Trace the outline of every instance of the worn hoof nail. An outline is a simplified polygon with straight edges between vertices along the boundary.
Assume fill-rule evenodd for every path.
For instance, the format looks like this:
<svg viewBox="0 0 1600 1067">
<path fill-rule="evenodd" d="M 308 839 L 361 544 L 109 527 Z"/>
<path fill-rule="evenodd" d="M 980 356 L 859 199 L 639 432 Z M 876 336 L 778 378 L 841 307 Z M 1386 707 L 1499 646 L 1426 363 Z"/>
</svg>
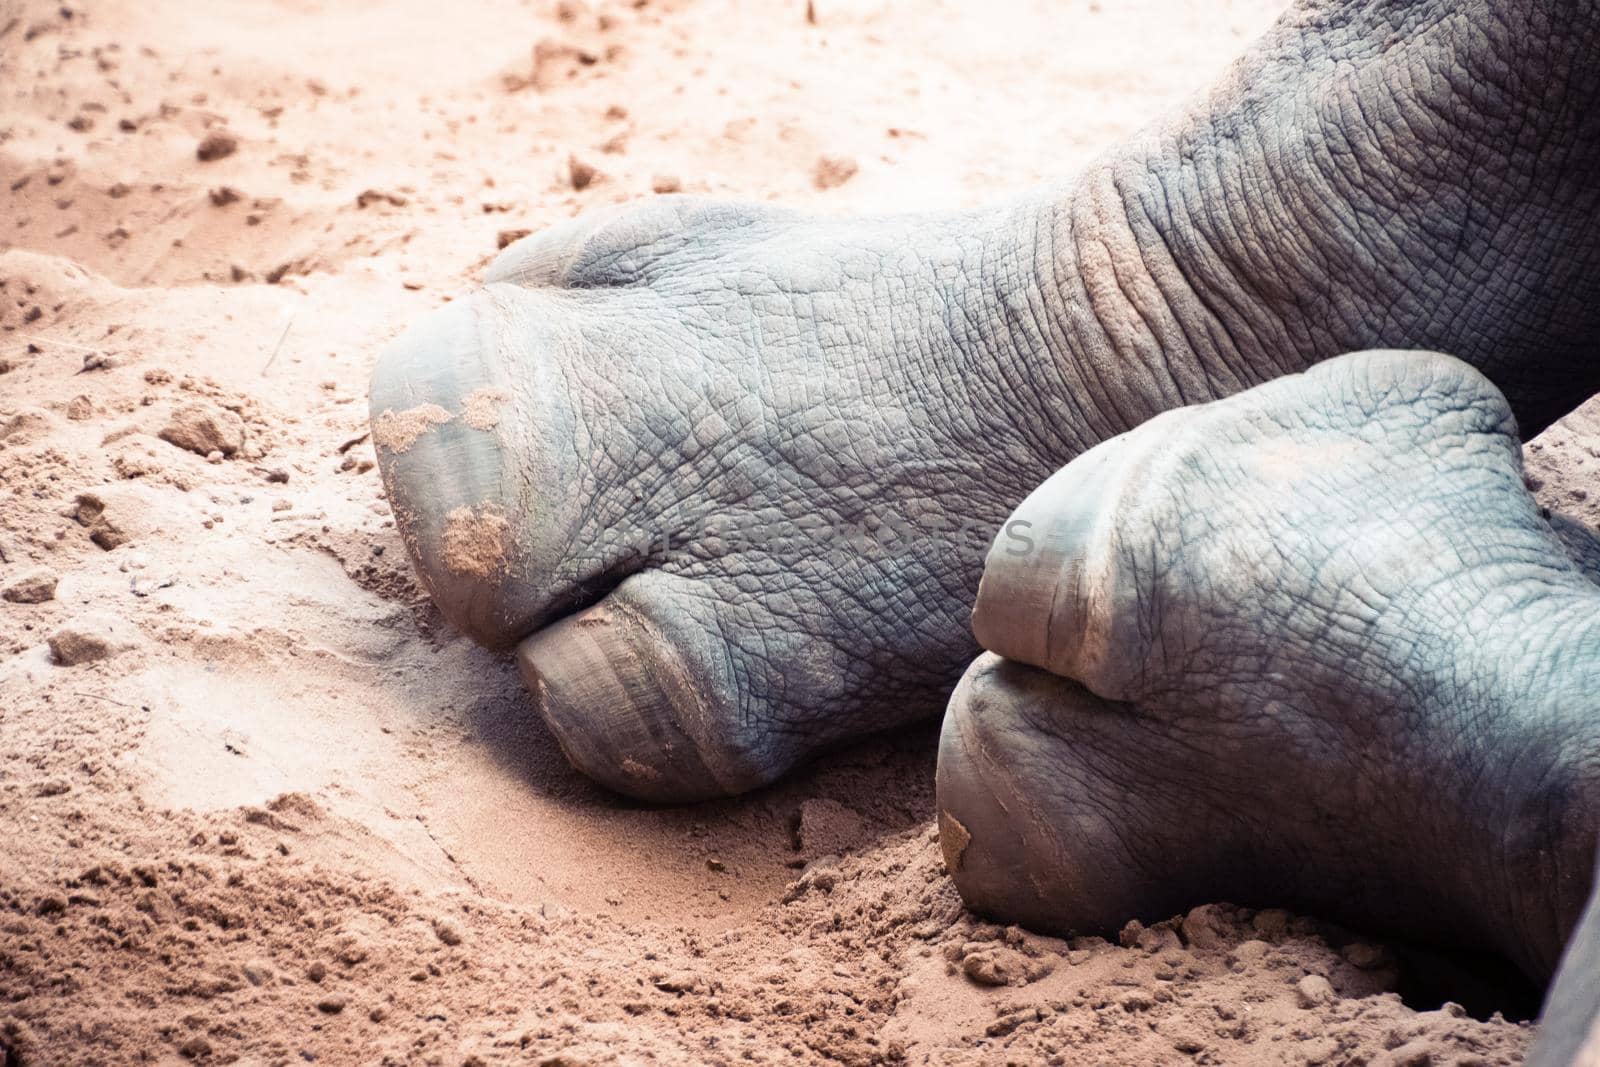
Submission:
<svg viewBox="0 0 1600 1067">
<path fill-rule="evenodd" d="M 370 391 L 371 429 L 378 465 L 395 523 L 422 585 L 450 624 L 488 647 L 507 650 L 560 608 L 564 588 L 552 577 L 584 501 L 563 489 L 577 479 L 578 456 L 570 446 L 575 416 L 549 365 L 547 356 L 566 342 L 550 311 L 551 295 L 502 285 L 479 290 L 429 313 L 384 348 L 374 370 Z"/>
<path fill-rule="evenodd" d="M 974 660 L 951 697 L 942 728 L 936 775 L 936 798 L 941 846 L 947 870 L 964 902 L 976 913 L 1046 932 L 1105 934 L 1143 907 L 1147 892 L 1139 869 L 1122 867 L 1118 833 L 1127 828 L 1115 793 L 1084 792 L 1093 775 L 1075 772 L 1071 759 L 1080 752 L 1093 760 L 1107 737 L 1121 737 L 1130 721 L 1130 708 L 1099 698 L 1076 682 L 987 653 Z"/>
<path fill-rule="evenodd" d="M 1094 529 L 1106 496 L 1106 484 L 1114 475 L 1117 454 L 1114 441 L 1102 444 L 1047 479 L 1019 505 L 1004 524 L 987 556 L 971 619 L 975 635 L 983 647 L 1004 657 L 1052 670 L 1063 666 L 1064 654 L 1082 645 L 1085 619 L 1079 609 L 1090 572 Z"/>
<path fill-rule="evenodd" d="M 741 792 L 761 783 L 735 752 L 711 740 L 726 717 L 709 691 L 710 683 L 650 621 L 632 607 L 608 601 L 551 624 L 522 642 L 517 651 L 518 666 L 541 714 L 573 767 L 619 793 L 655 803 L 687 803 Z"/>
<path fill-rule="evenodd" d="M 1171 437 L 1174 423 L 1186 419 L 1185 411 L 1161 414 L 1134 431 L 1110 439 L 1082 454 L 1038 486 L 1015 510 L 1002 527 L 987 556 L 972 614 L 972 627 L 981 646 L 1004 657 L 1083 681 L 1097 694 L 1120 700 L 1124 694 L 1104 688 L 1119 674 L 1109 660 L 1126 658 L 1124 639 L 1113 632 L 1117 620 L 1129 618 L 1135 605 L 1125 602 L 1137 593 L 1134 583 L 1118 581 L 1115 533 L 1119 509 L 1149 478 L 1162 450 L 1153 446 Z"/>
<path fill-rule="evenodd" d="M 1043 928 L 1051 927 L 1050 900 L 1040 892 L 1035 880 L 1037 860 L 1058 851 L 1050 842 L 1026 840 L 1022 830 L 1031 825 L 1044 832 L 1047 828 L 1028 819 L 1026 794 L 1013 788 L 1019 768 L 1001 764 L 1003 741 L 989 732 L 999 724 L 988 720 L 993 672 L 1005 666 L 995 655 L 984 655 L 971 666 L 952 695 L 941 732 L 936 778 L 939 839 L 946 867 L 964 901 L 973 911 Z M 1033 854 L 1039 845 L 1047 847 L 1044 855 Z"/>
</svg>

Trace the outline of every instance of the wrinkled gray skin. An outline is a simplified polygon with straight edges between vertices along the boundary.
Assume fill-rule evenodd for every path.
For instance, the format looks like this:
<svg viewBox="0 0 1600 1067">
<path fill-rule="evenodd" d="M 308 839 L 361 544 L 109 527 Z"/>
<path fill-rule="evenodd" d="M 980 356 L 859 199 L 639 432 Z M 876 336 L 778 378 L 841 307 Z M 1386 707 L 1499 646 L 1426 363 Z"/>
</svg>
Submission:
<svg viewBox="0 0 1600 1067">
<path fill-rule="evenodd" d="M 1600 316 L 1600 194 L 1596 5 L 1565 0 L 1328 3 L 1292 12 L 1193 109 L 1108 156 L 1072 183 L 987 210 L 951 215 L 821 220 L 770 208 L 669 197 L 607 218 L 581 219 L 513 246 L 489 269 L 486 286 L 416 325 L 382 355 L 371 390 L 375 419 L 425 406 L 435 424 L 414 440 L 378 432 L 380 467 L 419 572 L 447 619 L 489 646 L 519 648 L 536 703 L 576 766 L 618 790 L 651 800 L 682 801 L 756 787 L 826 743 L 935 714 L 976 647 L 966 622 L 989 535 L 1028 491 L 1078 452 L 1173 406 L 1235 392 L 1342 352 L 1380 345 L 1448 350 L 1487 372 L 1507 393 L 1524 430 L 1533 433 L 1600 385 L 1600 362 L 1589 354 Z M 487 419 L 463 413 L 471 395 L 504 399 Z M 858 528 L 888 543 L 863 548 Z"/>
<path fill-rule="evenodd" d="M 1009 518 L 988 557 L 972 619 L 984 647 L 951 698 L 937 776 L 945 861 L 967 903 L 980 912 L 1049 931 L 1107 931 L 1133 916 L 1156 919 L 1209 899 L 1287 903 L 1390 932 L 1505 954 L 1537 978 L 1548 977 L 1590 891 L 1600 797 L 1600 540 L 1574 523 L 1552 525 L 1524 487 L 1515 421 L 1500 391 L 1465 363 L 1430 352 L 1368 352 L 1342 357 L 1221 401 L 1169 412 L 1084 454 L 1041 485 Z M 1594 1012 L 1594 975 L 1582 961 L 1569 968 L 1586 977 L 1571 1015 L 1585 1032 Z M 1572 951 L 1600 953 L 1593 920 Z"/>
<path fill-rule="evenodd" d="M 763 207 L 674 198 L 535 235 L 504 253 L 480 290 L 416 325 L 382 355 L 371 390 L 380 464 L 397 520 L 422 579 L 448 620 L 490 647 L 516 647 L 536 705 L 576 766 L 614 788 L 648 800 L 687 800 L 757 787 L 825 744 L 936 713 L 977 647 L 967 621 L 990 535 L 1028 493 L 1074 456 L 1171 408 L 1236 393 L 1348 351 L 1380 346 L 1451 351 L 1498 384 L 1523 430 L 1532 434 L 1600 386 L 1592 345 L 1600 323 L 1600 10 L 1579 0 L 1382 0 L 1297 7 L 1198 104 L 1065 184 L 982 212 L 826 221 Z M 1558 776 L 1594 691 L 1560 680 L 1597 663 L 1585 615 L 1512 598 L 1497 615 L 1495 590 L 1383 573 L 1362 609 L 1384 617 L 1383 597 L 1429 596 L 1440 615 L 1474 604 L 1475 622 L 1397 665 L 1349 654 L 1320 662 L 1365 615 L 1295 628 L 1294 597 L 1313 605 L 1326 577 L 1289 552 L 1280 561 L 1286 607 L 1237 639 L 1203 684 L 1178 672 L 1162 690 L 1116 689 L 1131 653 L 1117 644 L 1085 666 L 1116 700 L 1169 700 L 1163 730 L 1121 712 L 1109 730 L 1147 729 L 1144 747 L 1111 747 L 1084 775 L 1107 791 L 1089 828 L 1134 846 L 1155 830 L 1139 812 L 1182 800 L 1191 860 L 1177 881 L 1206 898 L 1231 878 L 1348 900 L 1348 917 L 1493 945 L 1546 974 L 1585 896 L 1590 785 Z M 1230 722 L 1210 691 L 1258 677 L 1276 641 L 1320 661 L 1319 684 Z M 1209 852 L 1203 847 L 1278 770 L 1240 754 L 1306 768 L 1265 810 L 1285 851 Z M 970 702 L 992 681 L 1005 700 L 1059 708 L 1070 683 L 1035 669 L 983 659 L 963 687 Z M 1137 898 L 1133 865 L 1096 873 L 1072 906 L 1097 923 L 1126 917 Z M 1450 417 L 1499 419 L 1473 431 L 1485 451 L 1462 469 L 1507 482 L 1511 425 L 1487 400 Z M 1516 567 L 1550 568 L 1574 599 L 1577 580 L 1523 513 L 1509 529 Z M 1158 768 L 1183 755 L 1204 769 L 1176 795 Z M 1367 688 L 1372 704 L 1340 702 L 1344 672 Z M 1038 765 L 1040 784 L 1058 779 L 1066 761 Z M 1451 510 L 1419 484 L 1414 502 Z"/>
</svg>

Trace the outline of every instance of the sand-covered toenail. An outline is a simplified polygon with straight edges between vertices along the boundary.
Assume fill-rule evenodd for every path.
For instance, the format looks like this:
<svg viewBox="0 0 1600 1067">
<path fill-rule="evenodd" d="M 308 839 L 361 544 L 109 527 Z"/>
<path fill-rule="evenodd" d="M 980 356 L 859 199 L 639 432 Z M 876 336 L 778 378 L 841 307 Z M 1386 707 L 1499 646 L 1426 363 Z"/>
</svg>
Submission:
<svg viewBox="0 0 1600 1067">
<path fill-rule="evenodd" d="M 1118 706 L 1097 698 L 1081 686 L 1038 669 L 986 653 L 975 660 L 951 697 L 941 735 L 936 779 L 940 841 L 946 867 L 967 905 L 976 912 L 1044 930 L 1087 933 L 1115 927 L 1128 917 L 1127 883 L 1118 876 L 1115 847 L 1115 830 L 1099 802 L 1067 811 L 1060 809 L 1057 754 L 1062 738 L 1039 732 L 1036 716 L 1081 714 L 1086 722 L 1119 714 Z M 1095 863 L 1084 863 L 1084 857 L 1096 848 L 1105 852 Z"/>
<path fill-rule="evenodd" d="M 517 464 L 537 465 L 547 450 L 545 432 L 560 415 L 547 416 L 548 406 L 519 411 L 512 383 L 516 351 L 503 345 L 506 319 L 521 313 L 498 293 L 483 291 L 445 305 L 401 335 L 385 349 L 373 374 L 371 424 L 379 468 L 397 527 L 425 587 L 448 621 L 490 647 L 507 647 L 530 631 L 548 609 L 547 577 L 533 567 L 543 543 L 529 538 L 527 516 L 535 501 Z M 561 507 L 542 495 L 537 502 L 542 515 Z"/>
<path fill-rule="evenodd" d="M 542 629 L 518 646 L 518 665 L 540 712 L 572 765 L 610 788 L 636 798 L 659 803 L 682 803 L 741 792 L 762 783 L 762 772 L 734 743 L 731 710 L 722 705 L 728 689 L 705 660 L 708 650 L 670 635 L 644 612 L 626 603 L 626 592 Z"/>
</svg>

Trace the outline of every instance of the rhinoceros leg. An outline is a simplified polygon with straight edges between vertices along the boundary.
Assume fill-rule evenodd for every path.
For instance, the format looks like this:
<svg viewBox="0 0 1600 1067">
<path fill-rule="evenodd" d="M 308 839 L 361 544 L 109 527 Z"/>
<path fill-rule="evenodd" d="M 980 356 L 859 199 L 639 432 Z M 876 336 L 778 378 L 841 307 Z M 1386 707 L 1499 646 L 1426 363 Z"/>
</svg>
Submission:
<svg viewBox="0 0 1600 1067">
<path fill-rule="evenodd" d="M 1070 179 L 982 210 L 843 219 L 712 200 L 666 197 L 560 224 L 508 248 L 476 289 L 413 326 L 381 356 L 371 387 L 374 439 L 389 500 L 421 579 L 449 622 L 486 645 L 518 650 L 538 710 L 579 768 L 619 790 L 654 800 L 687 800 L 751 789 L 831 742 L 936 714 L 977 648 L 966 625 L 988 534 L 1041 479 L 1086 448 L 1169 408 L 1226 395 L 1346 351 L 1381 346 L 1445 349 L 1486 371 L 1509 396 L 1525 430 L 1537 430 L 1600 388 L 1600 182 L 1600 11 L 1585 0 L 1322 0 L 1294 7 L 1200 98 Z"/>
<path fill-rule="evenodd" d="M 1087 452 L 1044 482 L 1008 519 L 987 557 L 972 624 L 987 652 L 968 669 L 947 710 L 938 775 L 941 833 L 950 871 L 973 909 L 1048 929 L 1106 932 L 1132 917 L 1159 918 L 1206 900 L 1291 904 L 1362 926 L 1506 955 L 1536 978 L 1548 978 L 1589 894 L 1600 804 L 1600 590 L 1581 571 L 1524 486 L 1516 428 L 1502 395 L 1472 367 L 1437 353 L 1364 351 L 1221 401 L 1170 412 Z"/>
</svg>

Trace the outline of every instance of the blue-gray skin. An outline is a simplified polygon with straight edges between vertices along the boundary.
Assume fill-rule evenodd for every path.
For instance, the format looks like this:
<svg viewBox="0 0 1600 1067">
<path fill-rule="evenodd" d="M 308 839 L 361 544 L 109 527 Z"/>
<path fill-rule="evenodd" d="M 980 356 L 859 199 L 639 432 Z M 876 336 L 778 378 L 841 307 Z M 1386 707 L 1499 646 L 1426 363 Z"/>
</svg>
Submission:
<svg viewBox="0 0 1600 1067">
<path fill-rule="evenodd" d="M 1600 544 L 1576 523 L 1552 525 L 1525 488 L 1515 421 L 1502 393 L 1468 364 L 1433 352 L 1354 353 L 1220 401 L 1168 412 L 1083 454 L 1045 482 L 1011 515 L 992 547 L 976 599 L 973 628 L 986 649 L 959 683 L 945 718 L 938 769 L 939 820 L 946 863 L 966 903 L 979 913 L 1045 930 L 1104 934 L 1132 917 L 1161 918 L 1208 900 L 1287 904 L 1377 930 L 1506 955 L 1539 980 L 1548 978 L 1590 892 L 1600 801 Z M 1588 1007 L 1573 1010 L 1583 1033 L 1593 1017 L 1593 974 L 1586 974 Z M 1600 952 L 1593 921 L 1572 958 Z"/>
<path fill-rule="evenodd" d="M 517 648 L 538 707 L 577 767 L 620 791 L 655 801 L 687 801 L 765 784 L 821 745 L 937 714 L 976 646 L 966 621 L 990 534 L 1031 488 L 1082 450 L 1177 405 L 1229 394 L 1341 353 L 1379 345 L 1452 351 L 1506 390 L 1524 430 L 1535 432 L 1600 386 L 1600 181 L 1600 11 L 1577 0 L 1387 0 L 1295 8 L 1198 103 L 1065 184 L 980 212 L 834 221 L 770 208 L 674 197 L 561 226 L 508 248 L 477 291 L 426 318 L 386 349 L 374 374 L 371 401 L 380 465 L 399 526 L 425 584 L 449 621 L 490 647 Z"/>
</svg>

